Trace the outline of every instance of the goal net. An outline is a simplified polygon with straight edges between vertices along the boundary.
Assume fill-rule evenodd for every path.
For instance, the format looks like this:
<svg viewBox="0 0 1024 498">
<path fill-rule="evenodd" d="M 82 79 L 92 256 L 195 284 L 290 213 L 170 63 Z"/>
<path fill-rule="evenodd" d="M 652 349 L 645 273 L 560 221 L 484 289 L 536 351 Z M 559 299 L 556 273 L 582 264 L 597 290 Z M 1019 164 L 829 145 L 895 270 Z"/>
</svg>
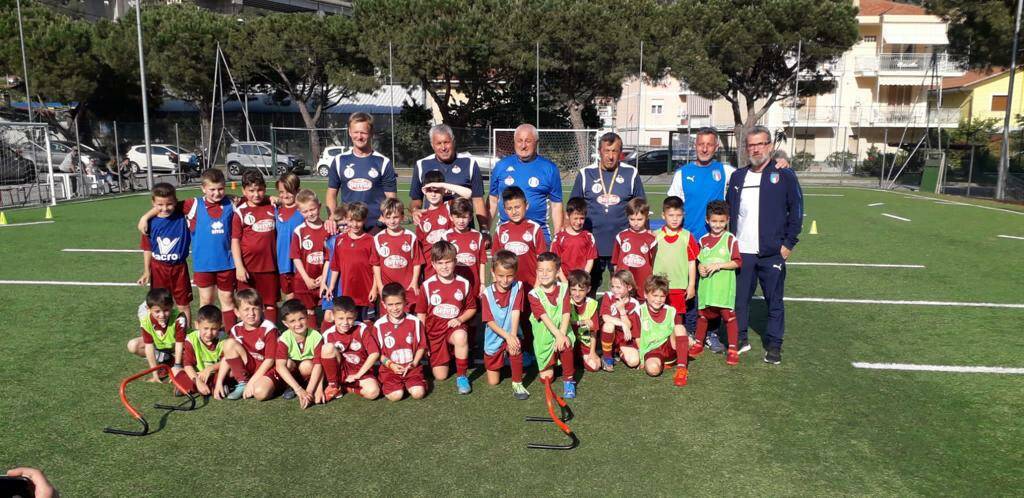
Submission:
<svg viewBox="0 0 1024 498">
<path fill-rule="evenodd" d="M 598 137 L 598 130 L 588 129 L 539 129 L 538 154 L 542 155 L 555 163 L 563 175 L 573 174 L 581 168 L 594 163 L 598 157 L 597 141 Z M 493 129 L 492 134 L 492 157 L 495 162 L 506 156 L 514 154 L 514 129 Z"/>
<path fill-rule="evenodd" d="M 50 141 L 51 132 L 45 124 L 0 121 L 0 208 L 23 206 L 46 203 L 53 203 L 56 199 L 54 187 L 54 173 L 59 173 Z M 77 175 L 65 174 L 61 176 L 61 189 L 57 194 L 62 198 L 69 198 L 74 195 L 74 187 L 82 181 L 78 178 L 71 178 Z M 85 171 L 80 171 L 78 177 Z"/>
</svg>

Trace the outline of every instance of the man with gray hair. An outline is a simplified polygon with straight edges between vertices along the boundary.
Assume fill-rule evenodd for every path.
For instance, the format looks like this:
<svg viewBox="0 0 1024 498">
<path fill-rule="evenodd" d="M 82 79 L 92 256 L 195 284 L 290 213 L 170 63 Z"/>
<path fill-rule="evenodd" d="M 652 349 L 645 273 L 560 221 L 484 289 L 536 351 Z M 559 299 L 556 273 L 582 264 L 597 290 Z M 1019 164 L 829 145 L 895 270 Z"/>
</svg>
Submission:
<svg viewBox="0 0 1024 498">
<path fill-rule="evenodd" d="M 418 223 L 423 201 L 422 181 L 427 172 L 435 170 L 442 172 L 447 183 L 465 187 L 471 189 L 471 196 L 478 225 L 486 235 L 489 224 L 489 216 L 484 203 L 482 177 L 477 161 L 467 153 L 457 153 L 452 128 L 445 124 L 439 124 L 432 127 L 429 132 L 430 143 L 434 153 L 417 161 L 413 168 L 410 191 L 411 209 L 414 219 Z M 446 195 L 446 201 L 451 198 Z"/>
<path fill-rule="evenodd" d="M 494 167 L 491 174 L 489 195 L 491 219 L 497 214 L 501 222 L 509 220 L 499 199 L 502 193 L 508 186 L 517 186 L 526 194 L 528 206 L 526 218 L 538 223 L 542 229 L 547 243 L 550 244 L 551 234 L 560 231 L 563 222 L 562 183 L 558 167 L 550 160 L 537 154 L 539 135 L 536 128 L 529 124 L 521 124 L 516 129 L 514 135 L 514 154 L 501 159 Z M 548 213 L 550 209 L 551 219 L 551 231 L 548 227 Z"/>
</svg>

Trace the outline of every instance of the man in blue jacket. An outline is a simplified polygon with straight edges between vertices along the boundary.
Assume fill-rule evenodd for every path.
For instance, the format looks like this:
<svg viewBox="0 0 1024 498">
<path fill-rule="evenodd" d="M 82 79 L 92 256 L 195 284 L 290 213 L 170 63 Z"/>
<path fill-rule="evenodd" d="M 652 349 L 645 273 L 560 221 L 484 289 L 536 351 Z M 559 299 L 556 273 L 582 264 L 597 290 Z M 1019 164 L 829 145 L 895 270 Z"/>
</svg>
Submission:
<svg viewBox="0 0 1024 498">
<path fill-rule="evenodd" d="M 798 241 L 803 215 L 802 193 L 795 173 L 790 169 L 779 169 L 772 158 L 773 145 L 770 130 L 757 125 L 747 134 L 746 143 L 750 165 L 737 171 L 730 177 L 726 197 L 730 210 L 730 226 L 738 239 L 742 262 L 737 280 L 736 307 L 741 352 L 751 349 L 747 340 L 750 302 L 759 281 L 768 310 L 767 325 L 762 337 L 765 352 L 764 361 L 771 364 L 781 364 L 781 353 L 784 331 L 784 302 L 785 262 Z"/>
</svg>

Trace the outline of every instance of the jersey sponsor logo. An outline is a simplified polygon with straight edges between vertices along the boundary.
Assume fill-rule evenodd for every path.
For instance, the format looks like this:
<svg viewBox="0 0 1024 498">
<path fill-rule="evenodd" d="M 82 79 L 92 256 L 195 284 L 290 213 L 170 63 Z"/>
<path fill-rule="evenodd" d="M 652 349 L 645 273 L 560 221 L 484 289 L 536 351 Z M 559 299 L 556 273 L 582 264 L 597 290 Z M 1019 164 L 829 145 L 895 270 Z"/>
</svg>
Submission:
<svg viewBox="0 0 1024 498">
<path fill-rule="evenodd" d="M 506 177 L 506 178 L 504 181 L 505 184 L 509 186 L 513 185 L 515 182 L 514 178 L 510 177 Z"/>
<path fill-rule="evenodd" d="M 310 265 L 322 265 L 324 262 L 324 253 L 321 251 L 318 251 L 307 254 L 306 263 Z"/>
<path fill-rule="evenodd" d="M 715 182 L 718 182 L 722 180 L 722 174 L 719 170 L 714 170 L 712 173 L 712 177 Z"/>
<path fill-rule="evenodd" d="M 779 183 L 779 174 L 774 172 L 769 175 L 769 179 L 770 183 L 775 184 Z"/>
<path fill-rule="evenodd" d="M 386 257 L 384 261 L 384 266 L 391 269 L 400 269 L 408 267 L 408 260 L 400 255 L 391 255 L 393 256 Z"/>
<path fill-rule="evenodd" d="M 471 253 L 458 253 L 456 257 L 457 263 L 461 266 L 474 266 L 477 262 L 476 257 Z"/>
<path fill-rule="evenodd" d="M 273 231 L 275 228 L 275 224 L 274 220 L 267 219 L 269 220 L 261 220 L 252 225 L 253 231 L 260 233 L 265 233 Z"/>
<path fill-rule="evenodd" d="M 404 348 L 402 349 L 398 349 L 392 352 L 391 357 L 391 361 L 401 364 L 405 364 L 410 363 L 413 359 L 413 353 L 412 349 Z M 407 338 L 407 341 L 411 342 L 411 338 Z"/>
<path fill-rule="evenodd" d="M 516 241 L 505 244 L 504 248 L 517 255 L 517 256 L 521 256 L 525 254 L 529 251 L 529 246 L 525 243 Z"/>
<path fill-rule="evenodd" d="M 214 221 L 210 226 L 210 233 L 216 235 L 223 234 L 225 233 L 224 228 L 224 224 L 220 221 Z"/>
<path fill-rule="evenodd" d="M 638 268 L 643 267 L 646 263 L 646 259 L 642 256 L 635 254 L 629 254 L 624 257 L 622 261 L 627 266 L 634 268 Z"/>
<path fill-rule="evenodd" d="M 433 244 L 437 242 L 443 238 L 444 233 L 444 229 L 440 229 L 429 232 L 426 238 L 428 243 Z"/>
<path fill-rule="evenodd" d="M 432 314 L 437 317 L 445 319 L 452 319 L 457 317 L 459 313 L 459 308 L 456 306 L 451 304 L 445 303 L 446 304 L 435 305 L 433 309 Z"/>
<path fill-rule="evenodd" d="M 538 178 L 534 177 L 530 177 L 528 181 L 528 185 L 532 188 L 536 188 L 539 186 L 540 182 Z"/>
<path fill-rule="evenodd" d="M 178 260 L 178 254 L 169 254 L 176 246 L 181 238 L 177 238 L 172 239 L 168 237 L 158 237 L 156 238 L 159 254 L 153 255 L 154 259 L 162 261 L 174 261 Z"/>
<path fill-rule="evenodd" d="M 601 194 L 597 199 L 598 203 L 607 206 L 611 206 L 618 205 L 621 201 L 621 197 L 617 195 L 611 194 Z"/>
<path fill-rule="evenodd" d="M 376 169 L 370 169 L 368 173 L 368 176 L 371 178 L 375 178 L 379 176 L 379 174 Z"/>
<path fill-rule="evenodd" d="M 372 187 L 372 182 L 369 180 L 361 178 L 356 178 L 348 181 L 347 185 L 349 190 L 359 192 L 369 191 Z"/>
<path fill-rule="evenodd" d="M 301 248 L 308 251 L 313 249 L 313 242 L 310 238 L 306 238 L 301 241 Z"/>
<path fill-rule="evenodd" d="M 345 359 L 347 363 L 355 365 L 361 364 L 361 358 L 358 354 L 346 353 L 342 355 Z"/>
</svg>

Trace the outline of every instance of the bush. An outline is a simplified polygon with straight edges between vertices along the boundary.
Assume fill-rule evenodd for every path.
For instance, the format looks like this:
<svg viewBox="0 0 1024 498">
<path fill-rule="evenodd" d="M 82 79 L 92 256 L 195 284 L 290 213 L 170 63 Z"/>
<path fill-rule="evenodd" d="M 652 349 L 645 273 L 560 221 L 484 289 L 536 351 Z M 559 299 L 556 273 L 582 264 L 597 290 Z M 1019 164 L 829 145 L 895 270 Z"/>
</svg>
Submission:
<svg viewBox="0 0 1024 498">
<path fill-rule="evenodd" d="M 797 153 L 792 157 L 791 166 L 794 171 L 805 171 L 814 163 L 814 155 L 806 151 L 802 151 Z"/>
<path fill-rule="evenodd" d="M 853 170 L 856 158 L 854 154 L 850 152 L 837 151 L 830 154 L 826 157 L 826 163 L 830 169 L 838 170 L 843 173 L 847 173 Z"/>
</svg>

